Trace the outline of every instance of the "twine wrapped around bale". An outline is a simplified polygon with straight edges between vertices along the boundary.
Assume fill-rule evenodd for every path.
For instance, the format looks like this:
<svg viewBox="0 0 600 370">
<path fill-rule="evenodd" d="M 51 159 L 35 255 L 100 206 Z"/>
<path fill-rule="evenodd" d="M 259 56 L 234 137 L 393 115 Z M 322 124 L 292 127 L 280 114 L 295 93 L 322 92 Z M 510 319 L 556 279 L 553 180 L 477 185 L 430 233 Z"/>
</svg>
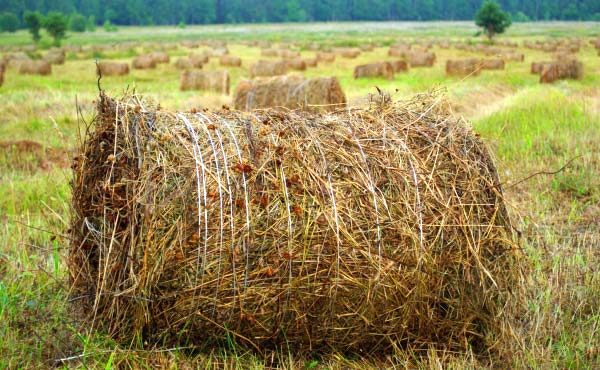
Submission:
<svg viewBox="0 0 600 370">
<path fill-rule="evenodd" d="M 381 354 L 395 347 L 437 347 L 452 350 L 498 351 L 509 339 L 520 277 L 520 251 L 513 241 L 496 170 L 486 148 L 464 123 L 448 115 L 436 97 L 421 96 L 412 101 L 321 114 L 272 111 L 249 113 L 232 112 L 168 113 L 131 95 L 118 102 L 102 94 L 94 126 L 89 129 L 74 164 L 71 245 L 68 263 L 75 296 L 89 314 L 88 328 L 101 329 L 122 343 L 207 345 L 232 337 L 261 351 L 278 346 L 300 352 L 334 350 Z"/>
<path fill-rule="evenodd" d="M 189 90 L 201 90 L 214 91 L 228 96 L 230 88 L 230 79 L 228 71 L 224 70 L 210 71 L 194 71 L 186 70 L 181 74 L 180 83 L 180 90 L 184 91 Z"/>
<path fill-rule="evenodd" d="M 362 65 L 359 65 L 355 67 L 353 75 L 355 79 L 362 78 L 374 78 L 378 77 L 390 80 L 394 80 L 394 70 L 392 66 L 389 62 L 375 62 Z"/>
<path fill-rule="evenodd" d="M 52 65 L 48 62 L 40 60 L 23 60 L 19 65 L 19 73 L 22 74 L 50 75 L 52 71 Z"/>
<path fill-rule="evenodd" d="M 103 76 L 118 76 L 125 75 L 129 74 L 129 66 L 127 63 L 111 62 L 99 62 L 98 67 Z"/>
<path fill-rule="evenodd" d="M 241 81 L 236 88 L 233 99 L 235 109 L 249 111 L 254 109 L 275 108 L 298 109 L 313 111 L 335 110 L 344 107 L 346 103 L 346 98 L 336 77 L 330 78 L 320 77 L 307 79 L 301 76 L 293 75 L 287 75 L 268 78 L 261 78 L 250 81 Z"/>
</svg>

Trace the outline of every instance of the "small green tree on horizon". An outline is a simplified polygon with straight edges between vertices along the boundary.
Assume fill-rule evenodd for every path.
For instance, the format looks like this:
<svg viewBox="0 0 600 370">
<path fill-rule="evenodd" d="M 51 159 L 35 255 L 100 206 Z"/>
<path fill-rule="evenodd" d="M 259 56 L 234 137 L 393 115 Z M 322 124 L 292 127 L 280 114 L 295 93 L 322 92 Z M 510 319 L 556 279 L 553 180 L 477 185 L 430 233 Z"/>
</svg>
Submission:
<svg viewBox="0 0 600 370">
<path fill-rule="evenodd" d="M 33 41 L 37 44 L 41 40 L 40 30 L 42 26 L 44 19 L 41 13 L 37 12 L 38 11 L 32 12 L 27 11 L 24 15 L 24 22 L 32 36 Z"/>
<path fill-rule="evenodd" d="M 502 33 L 510 26 L 512 22 L 510 16 L 507 12 L 503 11 L 499 4 L 492 0 L 485 0 L 475 16 L 475 21 L 476 25 L 483 28 L 490 42 L 493 39 L 494 35 Z"/>
<path fill-rule="evenodd" d="M 76 32 L 85 32 L 87 27 L 87 18 L 84 16 L 78 13 L 74 13 L 70 15 L 69 23 L 69 27 L 71 31 Z"/>
<path fill-rule="evenodd" d="M 61 40 L 65 38 L 68 25 L 68 20 L 67 16 L 62 13 L 58 12 L 49 12 L 44 20 L 43 25 L 47 32 L 53 37 L 55 46 L 60 46 Z"/>
</svg>

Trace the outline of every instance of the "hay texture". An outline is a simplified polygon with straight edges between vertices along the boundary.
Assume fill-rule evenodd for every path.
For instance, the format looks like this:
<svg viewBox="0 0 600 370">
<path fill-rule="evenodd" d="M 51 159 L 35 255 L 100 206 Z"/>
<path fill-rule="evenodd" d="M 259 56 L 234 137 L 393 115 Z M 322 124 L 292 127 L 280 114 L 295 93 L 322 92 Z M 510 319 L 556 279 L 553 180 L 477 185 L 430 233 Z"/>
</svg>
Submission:
<svg viewBox="0 0 600 370">
<path fill-rule="evenodd" d="M 436 54 L 433 52 L 412 51 L 406 55 L 406 59 L 410 66 L 411 67 L 432 67 L 436 60 Z"/>
<path fill-rule="evenodd" d="M 267 77 L 272 76 L 283 75 L 287 73 L 287 63 L 284 61 L 275 61 L 259 60 L 259 61 L 251 65 L 249 72 L 251 78 L 258 77 Z"/>
<path fill-rule="evenodd" d="M 335 61 L 336 56 L 334 53 L 324 52 L 317 52 L 316 54 L 316 58 L 318 62 L 329 63 L 331 63 Z"/>
<path fill-rule="evenodd" d="M 389 62 L 376 62 L 374 63 L 365 64 L 363 65 L 359 65 L 355 67 L 353 75 L 355 79 L 362 78 L 383 78 L 389 80 L 394 80 L 394 70 L 392 66 Z"/>
<path fill-rule="evenodd" d="M 157 64 L 157 60 L 148 55 L 142 55 L 144 56 L 139 56 L 134 58 L 132 61 L 132 67 L 135 69 L 152 69 L 156 68 Z"/>
<path fill-rule="evenodd" d="M 481 69 L 490 70 L 504 70 L 505 68 L 505 63 L 503 59 L 495 58 L 497 59 L 484 59 L 480 61 L 480 63 Z"/>
<path fill-rule="evenodd" d="M 286 64 L 287 69 L 291 70 L 295 70 L 302 71 L 306 70 L 307 68 L 306 62 L 301 58 L 294 58 L 290 59 L 283 59 Z"/>
<path fill-rule="evenodd" d="M 4 64 L 1 60 L 0 62 L 0 86 L 2 86 L 4 81 L 4 75 L 6 67 L 5 66 L 5 62 Z"/>
<path fill-rule="evenodd" d="M 129 74 L 129 66 L 127 63 L 111 62 L 99 62 L 98 67 L 103 77 L 104 76 L 120 76 Z"/>
<path fill-rule="evenodd" d="M 64 64 L 66 59 L 66 55 L 65 50 L 61 49 L 52 49 L 45 54 L 42 59 L 47 62 L 51 64 L 60 65 Z"/>
<path fill-rule="evenodd" d="M 542 71 L 544 67 L 544 66 L 552 64 L 554 62 L 532 62 L 531 64 L 531 68 L 530 70 L 531 74 L 540 74 Z"/>
<path fill-rule="evenodd" d="M 470 344 L 478 351 L 501 347 L 508 335 L 517 287 L 519 250 L 513 242 L 496 170 L 486 148 L 465 124 L 444 113 L 436 98 L 422 97 L 410 102 L 323 114 L 278 111 L 175 113 L 159 110 L 135 96 L 116 101 L 102 95 L 94 128 L 89 129 L 74 166 L 71 235 L 69 266 L 73 293 L 79 305 L 89 312 L 88 328 L 99 328 L 126 345 L 145 342 L 151 348 L 179 343 L 202 346 L 234 338 L 262 352 L 275 346 L 299 352 L 336 350 L 369 353 L 391 350 L 395 346 L 436 346 L 450 350 L 465 350 Z"/>
<path fill-rule="evenodd" d="M 239 82 L 234 94 L 234 105 L 235 109 L 248 111 L 256 109 L 273 108 L 300 109 L 314 111 L 334 110 L 344 107 L 346 103 L 346 98 L 337 79 L 321 77 L 307 79 L 301 76 L 287 75 Z"/>
<path fill-rule="evenodd" d="M 180 80 L 180 90 L 184 91 L 189 90 L 201 90 L 212 91 L 223 94 L 228 95 L 230 88 L 230 79 L 228 71 L 224 70 L 210 71 L 188 71 L 190 70 L 182 72 Z"/>
<path fill-rule="evenodd" d="M 156 61 L 157 64 L 168 63 L 170 62 L 170 58 L 168 54 L 165 52 L 153 52 L 148 55 L 148 56 Z"/>
<path fill-rule="evenodd" d="M 22 74 L 50 75 L 52 71 L 52 66 L 49 62 L 38 60 L 23 60 L 19 65 L 19 73 Z"/>
<path fill-rule="evenodd" d="M 408 64 L 406 61 L 402 60 L 395 60 L 389 62 L 391 65 L 393 69 L 394 73 L 407 72 L 409 68 Z"/>
<path fill-rule="evenodd" d="M 469 58 L 471 59 L 453 60 L 446 60 L 446 75 L 451 76 L 476 76 L 480 74 L 481 66 L 480 60 L 475 58 Z"/>
<path fill-rule="evenodd" d="M 540 76 L 540 83 L 552 83 L 558 80 L 569 79 L 574 79 L 578 80 L 583 78 L 583 65 L 580 61 L 572 60 L 567 62 L 555 62 L 544 65 L 541 71 Z"/>
<path fill-rule="evenodd" d="M 242 65 L 242 61 L 240 57 L 228 55 L 224 55 L 220 57 L 219 61 L 221 66 L 237 67 L 241 67 Z"/>
</svg>

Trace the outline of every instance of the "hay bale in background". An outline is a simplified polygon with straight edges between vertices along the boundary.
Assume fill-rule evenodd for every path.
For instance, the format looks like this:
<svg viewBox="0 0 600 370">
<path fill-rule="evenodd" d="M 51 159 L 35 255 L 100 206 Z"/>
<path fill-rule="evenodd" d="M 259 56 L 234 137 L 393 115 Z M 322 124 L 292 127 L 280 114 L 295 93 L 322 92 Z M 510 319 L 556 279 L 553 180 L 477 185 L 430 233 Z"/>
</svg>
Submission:
<svg viewBox="0 0 600 370">
<path fill-rule="evenodd" d="M 445 69 L 446 75 L 451 76 L 476 76 L 480 74 L 481 66 L 480 59 L 471 58 L 470 59 L 454 60 L 447 60 Z"/>
<path fill-rule="evenodd" d="M 394 73 L 406 72 L 409 69 L 408 64 L 406 61 L 402 60 L 395 60 L 389 62 L 391 65 L 393 69 Z"/>
<path fill-rule="evenodd" d="M 360 78 L 372 78 L 379 77 L 384 78 L 388 80 L 394 80 L 394 70 L 392 66 L 389 62 L 377 62 L 361 65 L 355 67 L 353 75 L 355 79 Z"/>
<path fill-rule="evenodd" d="M 436 60 L 436 54 L 433 52 L 425 52 L 411 51 L 406 57 L 410 67 L 432 67 Z"/>
<path fill-rule="evenodd" d="M 307 66 L 304 60 L 300 58 L 294 58 L 290 59 L 285 59 L 283 60 L 286 64 L 287 69 L 292 70 L 296 70 L 303 71 L 307 69 Z"/>
<path fill-rule="evenodd" d="M 336 56 L 334 53 L 324 52 L 317 52 L 316 54 L 316 58 L 318 62 L 329 63 L 331 63 L 335 61 Z"/>
<path fill-rule="evenodd" d="M 188 71 L 190 70 L 182 72 L 180 80 L 180 90 L 184 91 L 189 90 L 201 90 L 212 91 L 227 95 L 229 94 L 230 84 L 229 72 L 225 70 L 213 71 Z"/>
<path fill-rule="evenodd" d="M 154 60 L 158 64 L 164 63 L 168 63 L 170 62 L 170 58 L 168 54 L 164 52 L 153 52 L 147 55 Z"/>
<path fill-rule="evenodd" d="M 336 53 L 342 57 L 346 58 L 353 59 L 359 56 L 361 53 L 360 49 L 356 48 L 336 48 Z"/>
<path fill-rule="evenodd" d="M 52 49 L 46 53 L 43 57 L 43 60 L 51 64 L 60 65 L 64 64 L 66 59 L 66 57 L 65 50 L 61 49 Z"/>
<path fill-rule="evenodd" d="M 576 79 L 578 80 L 583 78 L 583 65 L 581 62 L 574 60 L 564 62 L 555 62 L 544 65 L 541 72 L 540 77 L 540 83 L 550 83 L 554 82 L 558 80 L 567 79 Z"/>
<path fill-rule="evenodd" d="M 266 77 L 279 75 L 283 75 L 287 73 L 287 64 L 283 61 L 275 61 L 259 60 L 259 61 L 251 65 L 249 72 L 251 78 L 258 77 Z"/>
<path fill-rule="evenodd" d="M 236 88 L 233 99 L 235 109 L 242 110 L 247 110 L 282 107 L 289 109 L 300 109 L 313 111 L 320 110 L 333 110 L 345 106 L 346 98 L 337 79 L 320 77 L 307 79 L 301 76 L 289 75 L 240 82 Z"/>
<path fill-rule="evenodd" d="M 317 67 L 318 63 L 318 59 L 316 58 L 304 58 L 303 60 L 307 67 Z"/>
<path fill-rule="evenodd" d="M 545 65 L 548 65 L 553 63 L 551 62 L 532 62 L 531 67 L 531 71 L 530 69 L 531 74 L 540 74 L 542 71 Z"/>
<path fill-rule="evenodd" d="M 4 75 L 6 67 L 6 65 L 2 60 L 0 63 L 0 86 L 2 86 L 4 81 Z"/>
<path fill-rule="evenodd" d="M 512 61 L 523 62 L 525 57 L 524 54 L 520 53 L 509 52 L 505 52 L 501 54 L 500 57 L 506 61 Z"/>
<path fill-rule="evenodd" d="M 221 66 L 241 67 L 242 63 L 242 61 L 240 57 L 227 55 L 224 55 L 220 57 L 219 62 Z"/>
<path fill-rule="evenodd" d="M 521 295 L 520 248 L 514 243 L 496 169 L 485 146 L 465 123 L 445 112 L 437 98 L 422 96 L 413 101 L 319 115 L 265 111 L 252 114 L 229 111 L 181 114 L 161 111 L 133 96 L 117 102 L 101 95 L 95 125 L 87 133 L 74 166 L 68 269 L 78 306 L 89 315 L 87 325 L 128 346 L 135 342 L 150 348 L 178 345 L 205 345 L 232 337 L 261 351 L 274 346 L 302 353 L 327 350 L 368 354 L 390 352 L 399 346 L 494 354 L 513 340 L 511 327 Z"/>
<path fill-rule="evenodd" d="M 129 66 L 127 63 L 111 62 L 98 62 L 98 66 L 103 76 L 118 76 L 125 75 L 129 74 Z"/>
<path fill-rule="evenodd" d="M 209 62 L 209 57 L 210 56 L 205 53 L 197 54 L 199 53 L 190 53 L 188 56 L 194 66 L 194 68 L 201 68 L 203 64 L 205 64 Z"/>
<path fill-rule="evenodd" d="M 503 59 L 485 59 L 480 61 L 481 69 L 490 70 L 501 70 L 505 69 L 505 63 Z"/>
<path fill-rule="evenodd" d="M 45 61 L 37 60 L 36 61 L 32 60 L 25 60 L 20 63 L 19 68 L 19 73 L 22 74 L 50 75 L 52 71 L 52 67 L 51 64 Z"/>
<path fill-rule="evenodd" d="M 134 58 L 132 61 L 132 68 L 135 69 L 152 69 L 156 68 L 157 62 L 154 58 L 148 55 L 142 55 L 144 56 L 139 56 Z"/>
<path fill-rule="evenodd" d="M 178 69 L 192 69 L 195 67 L 190 59 L 191 58 L 184 57 L 180 57 L 175 61 L 174 66 Z"/>
</svg>

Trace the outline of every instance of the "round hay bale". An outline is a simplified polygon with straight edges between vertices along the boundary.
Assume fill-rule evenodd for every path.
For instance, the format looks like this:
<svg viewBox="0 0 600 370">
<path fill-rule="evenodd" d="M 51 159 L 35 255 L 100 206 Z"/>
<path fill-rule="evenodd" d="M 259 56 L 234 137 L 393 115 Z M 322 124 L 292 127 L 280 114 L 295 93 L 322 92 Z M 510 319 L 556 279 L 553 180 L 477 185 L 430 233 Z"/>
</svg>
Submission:
<svg viewBox="0 0 600 370">
<path fill-rule="evenodd" d="M 403 60 L 396 60 L 388 62 L 391 64 L 391 65 L 393 69 L 394 73 L 407 72 L 409 68 L 407 62 Z"/>
<path fill-rule="evenodd" d="M 132 62 L 132 68 L 137 69 L 152 69 L 156 68 L 157 64 L 157 60 L 152 57 L 148 55 L 142 55 L 144 56 L 139 56 L 134 58 Z"/>
<path fill-rule="evenodd" d="M 180 80 L 180 90 L 184 91 L 189 90 L 204 90 L 217 92 L 225 95 L 229 95 L 230 83 L 230 79 L 228 71 L 224 70 L 212 71 L 188 71 L 190 70 L 182 72 Z"/>
<path fill-rule="evenodd" d="M 356 58 L 361 54 L 361 50 L 357 48 L 338 48 L 336 53 L 342 57 L 352 59 Z"/>
<path fill-rule="evenodd" d="M 15 53 L 11 53 L 4 56 L 3 59 L 5 61 L 7 68 L 9 67 L 18 69 L 21 63 L 25 61 L 31 61 L 32 59 L 25 53 L 21 52 L 17 52 Z"/>
<path fill-rule="evenodd" d="M 505 53 L 501 53 L 500 57 L 506 61 L 512 61 L 523 62 L 525 57 L 524 58 L 524 54 L 520 53 L 508 52 L 503 52 Z"/>
<path fill-rule="evenodd" d="M 4 81 L 5 65 L 4 63 L 0 63 L 0 86 L 2 86 Z"/>
<path fill-rule="evenodd" d="M 19 65 L 19 73 L 22 74 L 50 75 L 52 71 L 52 65 L 46 61 L 36 60 L 23 60 Z"/>
<path fill-rule="evenodd" d="M 558 80 L 567 79 L 576 79 L 578 80 L 583 78 L 583 64 L 576 60 L 572 60 L 565 62 L 554 62 L 546 64 L 543 67 L 540 74 L 540 83 L 552 83 Z"/>
<path fill-rule="evenodd" d="M 234 105 L 235 109 L 248 111 L 256 109 L 273 108 L 300 109 L 312 111 L 319 111 L 334 110 L 345 106 L 346 98 L 336 77 L 328 78 L 320 77 L 307 79 L 301 76 L 290 75 L 239 82 L 234 93 Z"/>
<path fill-rule="evenodd" d="M 307 69 L 309 67 L 317 67 L 318 63 L 318 59 L 316 58 L 304 58 L 303 60 L 306 65 Z"/>
<path fill-rule="evenodd" d="M 394 80 L 394 71 L 392 65 L 388 62 L 377 62 L 361 65 L 355 67 L 353 75 L 355 79 L 362 78 L 374 78 L 379 77 L 384 78 L 388 80 Z"/>
<path fill-rule="evenodd" d="M 259 60 L 258 62 L 251 65 L 249 72 L 251 78 L 258 77 L 267 77 L 279 75 L 283 75 L 287 73 L 287 63 L 284 61 L 275 61 Z"/>
<path fill-rule="evenodd" d="M 153 59 L 154 59 L 157 64 L 165 63 L 169 63 L 170 62 L 170 58 L 168 54 L 165 52 L 153 52 L 147 55 Z"/>
<path fill-rule="evenodd" d="M 51 64 L 60 65 L 64 64 L 66 59 L 66 55 L 65 50 L 61 49 L 52 49 L 45 54 L 42 59 L 47 62 Z"/>
<path fill-rule="evenodd" d="M 502 59 L 496 58 L 498 59 L 485 59 L 480 61 L 481 69 L 490 70 L 501 70 L 505 69 L 505 63 L 503 59 Z"/>
<path fill-rule="evenodd" d="M 180 57 L 182 58 L 179 58 L 175 61 L 174 66 L 178 69 L 184 69 L 182 70 L 188 69 L 192 69 L 195 67 L 194 66 L 190 58 L 184 57 Z"/>
<path fill-rule="evenodd" d="M 412 51 L 405 56 L 411 68 L 412 67 L 432 67 L 436 60 L 436 54 L 433 52 L 426 52 Z"/>
<path fill-rule="evenodd" d="M 532 62 L 531 64 L 531 68 L 530 70 L 531 74 L 540 74 L 546 64 L 547 65 L 552 64 L 552 62 Z"/>
<path fill-rule="evenodd" d="M 476 76 L 480 74 L 481 67 L 481 63 L 479 59 L 471 58 L 470 59 L 454 60 L 447 60 L 445 69 L 446 75 L 451 76 Z"/>
<path fill-rule="evenodd" d="M 485 146 L 465 123 L 444 112 L 437 99 L 422 96 L 411 102 L 324 114 L 267 111 L 251 113 L 233 112 L 172 113 L 159 110 L 135 96 L 116 101 L 101 95 L 95 125 L 87 134 L 74 165 L 69 264 L 73 295 L 88 314 L 87 328 L 100 329 L 123 344 L 143 343 L 151 348 L 179 343 L 205 345 L 234 338 L 261 351 L 275 347 L 301 352 L 331 350 L 382 353 L 402 345 L 427 349 L 434 345 L 447 351 L 498 351 L 509 340 L 521 275 L 519 247 L 514 243 L 496 170 Z"/>
<path fill-rule="evenodd" d="M 329 63 L 331 63 L 335 61 L 336 56 L 334 53 L 322 52 L 317 52 L 316 54 L 316 58 L 318 62 Z"/>
<path fill-rule="evenodd" d="M 296 70 L 303 71 L 307 69 L 307 66 L 304 60 L 300 58 L 294 58 L 290 59 L 285 59 L 283 60 L 286 64 L 287 69 L 292 70 Z"/>
<path fill-rule="evenodd" d="M 197 54 L 199 53 L 191 53 L 188 55 L 189 59 L 193 62 L 194 68 L 201 68 L 203 64 L 205 64 L 209 62 L 209 55 L 206 53 Z"/>
<path fill-rule="evenodd" d="M 129 66 L 127 63 L 111 62 L 98 62 L 98 66 L 103 76 L 120 76 L 129 74 Z"/>
<path fill-rule="evenodd" d="M 242 61 L 240 57 L 232 56 L 228 55 L 224 55 L 220 57 L 220 65 L 222 66 L 241 67 L 242 63 Z"/>
</svg>

